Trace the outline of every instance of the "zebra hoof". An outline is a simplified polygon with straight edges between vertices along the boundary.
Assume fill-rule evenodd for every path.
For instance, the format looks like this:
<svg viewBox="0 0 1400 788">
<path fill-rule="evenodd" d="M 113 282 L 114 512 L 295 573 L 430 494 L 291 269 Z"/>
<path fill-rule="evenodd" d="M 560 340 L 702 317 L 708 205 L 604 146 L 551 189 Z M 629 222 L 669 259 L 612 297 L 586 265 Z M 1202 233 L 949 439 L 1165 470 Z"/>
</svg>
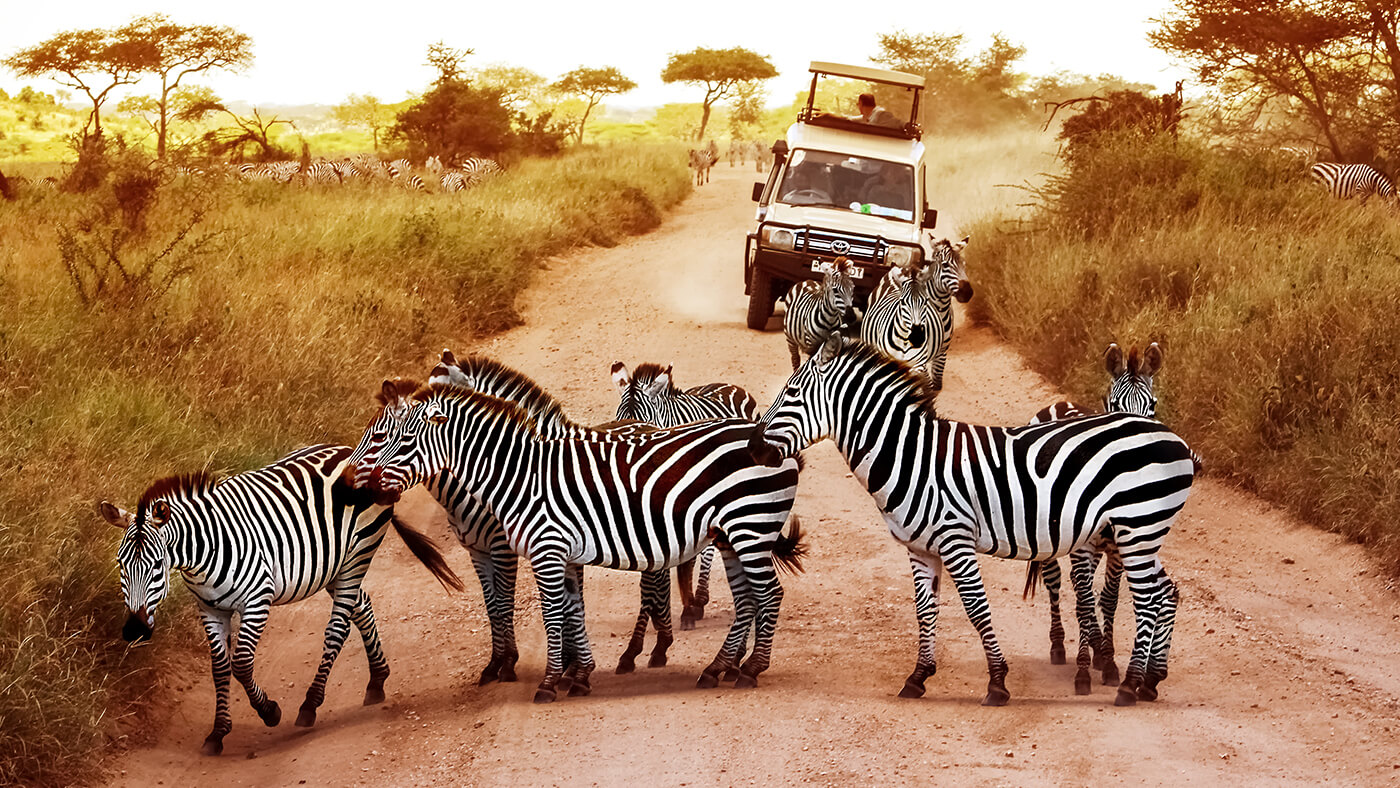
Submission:
<svg viewBox="0 0 1400 788">
<path fill-rule="evenodd" d="M 710 689 L 718 687 L 719 683 L 719 677 L 713 673 L 705 672 L 697 679 L 697 688 L 702 689 Z"/>
<path fill-rule="evenodd" d="M 222 754 L 223 750 L 222 737 L 216 738 L 211 736 L 205 740 L 201 748 L 201 754 L 208 756 L 218 756 Z"/>
<path fill-rule="evenodd" d="M 317 709 L 314 707 L 303 705 L 300 709 L 298 716 L 294 724 L 297 727 L 313 727 L 317 718 Z"/>
<path fill-rule="evenodd" d="M 998 707 L 1007 705 L 1010 696 L 1008 690 L 997 688 L 990 689 L 980 705 L 987 706 Z"/>
<path fill-rule="evenodd" d="M 483 686 L 497 680 L 500 676 L 501 666 L 493 659 L 481 672 L 478 682 L 478 686 Z"/>
<path fill-rule="evenodd" d="M 1075 695 L 1089 695 L 1091 692 L 1092 678 L 1088 670 L 1081 668 L 1077 673 L 1074 680 Z"/>
<path fill-rule="evenodd" d="M 1133 688 L 1126 686 L 1120 686 L 1117 693 L 1114 704 L 1115 706 L 1124 707 L 1136 705 L 1138 698 L 1137 692 Z"/>
<path fill-rule="evenodd" d="M 683 631 L 690 631 L 695 629 L 695 620 L 687 614 L 683 614 L 680 623 L 680 629 Z"/>
<path fill-rule="evenodd" d="M 258 711 L 259 716 L 267 727 L 276 727 L 280 722 L 282 717 L 280 706 L 274 701 L 269 701 L 269 705 L 263 710 Z"/>
<path fill-rule="evenodd" d="M 1121 683 L 1121 678 L 1119 670 L 1115 663 L 1110 659 L 1102 670 L 1102 684 L 1106 686 L 1117 686 Z"/>
<path fill-rule="evenodd" d="M 499 681 L 504 683 L 517 682 L 517 677 L 513 661 L 501 664 L 498 675 Z"/>
<path fill-rule="evenodd" d="M 741 672 L 735 681 L 735 688 L 756 688 L 758 685 L 756 676 L 754 676 Z"/>
<path fill-rule="evenodd" d="M 619 675 L 629 674 L 635 671 L 635 662 L 633 658 L 627 657 L 623 657 L 619 662 L 614 672 Z"/>
<path fill-rule="evenodd" d="M 555 701 L 557 697 L 557 692 L 553 689 L 539 688 L 532 701 L 537 704 L 550 703 Z"/>
<path fill-rule="evenodd" d="M 923 697 L 926 691 L 924 686 L 911 680 L 906 680 L 905 684 L 897 696 L 908 699 L 915 699 Z"/>
<path fill-rule="evenodd" d="M 1138 689 L 1136 695 L 1137 699 L 1142 701 L 1153 702 L 1157 700 L 1159 696 L 1159 692 L 1156 686 L 1152 686 L 1148 684 L 1146 684 Z"/>
<path fill-rule="evenodd" d="M 688 618 L 694 621 L 704 619 L 704 604 L 697 601 L 683 610 L 683 618 Z"/>
<path fill-rule="evenodd" d="M 1052 665 L 1065 665 L 1067 662 L 1065 649 L 1063 645 L 1052 646 L 1050 654 L 1050 661 Z"/>
<path fill-rule="evenodd" d="M 381 684 L 376 685 L 372 683 L 366 690 L 363 702 L 364 706 L 376 705 L 382 703 L 386 700 L 386 695 Z"/>
<path fill-rule="evenodd" d="M 591 694 L 591 687 L 588 681 L 576 681 L 569 687 L 568 695 L 572 697 L 579 697 Z"/>
<path fill-rule="evenodd" d="M 668 658 L 666 652 L 653 652 L 650 657 L 648 663 L 648 667 L 653 668 L 663 667 L 667 665 Z"/>
</svg>

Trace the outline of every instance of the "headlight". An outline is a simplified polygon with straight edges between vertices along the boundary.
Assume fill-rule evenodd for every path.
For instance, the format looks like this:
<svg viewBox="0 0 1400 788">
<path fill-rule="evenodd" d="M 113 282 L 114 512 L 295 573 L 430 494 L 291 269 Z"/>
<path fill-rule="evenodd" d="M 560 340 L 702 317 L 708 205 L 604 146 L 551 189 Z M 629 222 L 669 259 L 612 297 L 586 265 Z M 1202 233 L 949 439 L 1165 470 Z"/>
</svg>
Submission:
<svg viewBox="0 0 1400 788">
<path fill-rule="evenodd" d="M 922 261 L 922 250 L 916 247 L 892 246 L 886 250 L 885 261 L 890 266 L 907 268 Z"/>
<path fill-rule="evenodd" d="M 763 245 L 776 249 L 785 250 L 793 250 L 795 245 L 795 234 L 791 230 L 778 227 L 764 227 L 760 237 Z"/>
</svg>

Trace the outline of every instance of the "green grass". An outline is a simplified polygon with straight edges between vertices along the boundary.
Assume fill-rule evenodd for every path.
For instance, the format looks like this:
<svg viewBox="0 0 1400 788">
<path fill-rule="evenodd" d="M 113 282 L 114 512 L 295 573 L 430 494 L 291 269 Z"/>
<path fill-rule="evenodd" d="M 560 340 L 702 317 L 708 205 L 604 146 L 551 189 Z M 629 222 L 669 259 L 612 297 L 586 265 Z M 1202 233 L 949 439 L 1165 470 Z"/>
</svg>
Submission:
<svg viewBox="0 0 1400 788">
<path fill-rule="evenodd" d="M 154 647 L 128 652 L 116 637 L 123 617 L 114 559 L 119 532 L 102 523 L 92 506 L 103 497 L 130 507 L 155 477 L 205 467 L 233 472 L 259 466 L 299 446 L 324 441 L 354 443 L 369 415 L 376 382 L 389 375 L 424 376 L 438 350 L 518 323 L 513 301 L 543 257 L 585 244 L 611 244 L 649 229 L 692 188 L 681 150 L 671 147 L 616 146 L 545 160 L 525 160 L 500 178 L 459 195 L 419 194 L 388 188 L 290 189 L 269 184 L 175 183 L 163 188 L 147 219 L 148 231 L 124 252 L 128 262 L 145 259 L 166 245 L 198 205 L 206 212 L 189 237 L 216 233 L 208 254 L 191 259 L 195 270 L 158 298 L 143 300 L 112 291 L 85 308 L 78 300 L 57 248 L 60 228 L 79 228 L 113 197 L 34 193 L 0 207 L 0 288 L 7 296 L 0 318 L 0 428 L 8 443 L 0 463 L 0 643 L 0 782 L 64 784 L 92 778 L 92 757 L 108 739 L 131 728 L 120 721 L 157 694 L 153 666 L 203 652 L 197 627 L 177 605 L 163 611 L 163 637 Z"/>
<path fill-rule="evenodd" d="M 1229 479 L 1319 525 L 1369 545 L 1400 569 L 1400 531 L 1393 514 L 1400 499 L 1400 341 L 1393 322 L 1400 311 L 1400 232 L 1394 210 L 1375 199 L 1368 205 L 1333 200 L 1306 179 L 1304 165 L 1267 154 L 1211 150 L 1190 139 L 1114 143 L 1050 184 L 1028 224 L 991 216 L 978 225 L 971 273 L 978 289 L 973 313 L 992 322 L 1041 372 L 1081 401 L 1098 402 L 1107 383 L 1101 360 L 1106 344 L 1162 343 L 1166 362 L 1157 380 L 1159 416 L 1187 439 L 1213 475 Z"/>
</svg>

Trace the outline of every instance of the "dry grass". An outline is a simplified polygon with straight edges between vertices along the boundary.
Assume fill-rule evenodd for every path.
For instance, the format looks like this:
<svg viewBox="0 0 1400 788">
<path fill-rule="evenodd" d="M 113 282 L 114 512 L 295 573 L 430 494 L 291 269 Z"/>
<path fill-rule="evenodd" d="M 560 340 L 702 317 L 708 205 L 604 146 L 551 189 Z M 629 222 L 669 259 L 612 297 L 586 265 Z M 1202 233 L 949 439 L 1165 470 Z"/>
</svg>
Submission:
<svg viewBox="0 0 1400 788">
<path fill-rule="evenodd" d="M 976 311 L 1025 352 L 1038 370 L 1083 401 L 1097 402 L 1105 384 L 1100 358 L 1107 343 L 1161 342 L 1167 359 L 1158 380 L 1161 418 L 1188 439 L 1213 474 L 1227 477 L 1320 525 L 1366 543 L 1400 568 L 1400 530 L 1392 516 L 1400 497 L 1400 344 L 1393 322 L 1400 309 L 1400 230 L 1394 210 L 1376 200 L 1369 205 L 1331 200 L 1305 179 L 1302 165 L 1261 154 L 1230 153 L 1169 141 L 1110 146 L 1085 168 L 1055 182 L 1030 226 L 990 218 L 975 230 Z"/>
<path fill-rule="evenodd" d="M 158 254 L 201 207 L 205 215 L 192 233 L 216 236 L 163 296 L 112 293 L 84 307 L 62 263 L 57 240 L 62 226 L 83 238 L 102 240 L 114 225 L 108 197 L 34 196 L 0 208 L 0 392 L 0 432 L 8 443 L 0 461 L 0 647 L 0 783 L 81 781 L 96 749 L 121 729 L 113 723 L 152 691 L 152 666 L 190 651 L 198 638 L 194 624 L 166 627 L 191 634 L 128 653 L 117 638 L 122 616 L 113 557 L 119 534 L 94 515 L 93 501 L 105 497 L 131 505 L 153 477 L 205 467 L 232 472 L 262 465 L 296 447 L 323 441 L 353 443 L 369 414 L 373 383 L 390 374 L 422 375 L 437 349 L 515 324 L 514 297 L 530 280 L 536 260 L 577 245 L 608 244 L 650 228 L 691 189 L 681 150 L 620 147 L 525 163 L 497 180 L 460 195 L 415 194 L 385 189 L 297 190 L 271 185 L 178 183 L 165 187 L 124 255 L 136 261 Z"/>
</svg>

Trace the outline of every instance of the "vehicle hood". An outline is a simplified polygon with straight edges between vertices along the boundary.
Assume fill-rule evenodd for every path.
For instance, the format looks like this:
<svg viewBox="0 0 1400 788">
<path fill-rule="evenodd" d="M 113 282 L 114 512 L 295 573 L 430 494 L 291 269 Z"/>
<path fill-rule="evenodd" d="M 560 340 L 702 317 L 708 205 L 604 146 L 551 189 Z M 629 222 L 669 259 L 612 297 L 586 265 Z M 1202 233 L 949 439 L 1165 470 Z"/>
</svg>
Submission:
<svg viewBox="0 0 1400 788">
<path fill-rule="evenodd" d="M 916 244 L 920 242 L 919 231 L 913 223 L 896 221 L 877 216 L 812 206 L 795 206 L 776 203 L 770 206 L 766 219 L 770 221 L 800 226 L 809 225 L 816 229 L 883 237 L 887 239 Z"/>
</svg>

